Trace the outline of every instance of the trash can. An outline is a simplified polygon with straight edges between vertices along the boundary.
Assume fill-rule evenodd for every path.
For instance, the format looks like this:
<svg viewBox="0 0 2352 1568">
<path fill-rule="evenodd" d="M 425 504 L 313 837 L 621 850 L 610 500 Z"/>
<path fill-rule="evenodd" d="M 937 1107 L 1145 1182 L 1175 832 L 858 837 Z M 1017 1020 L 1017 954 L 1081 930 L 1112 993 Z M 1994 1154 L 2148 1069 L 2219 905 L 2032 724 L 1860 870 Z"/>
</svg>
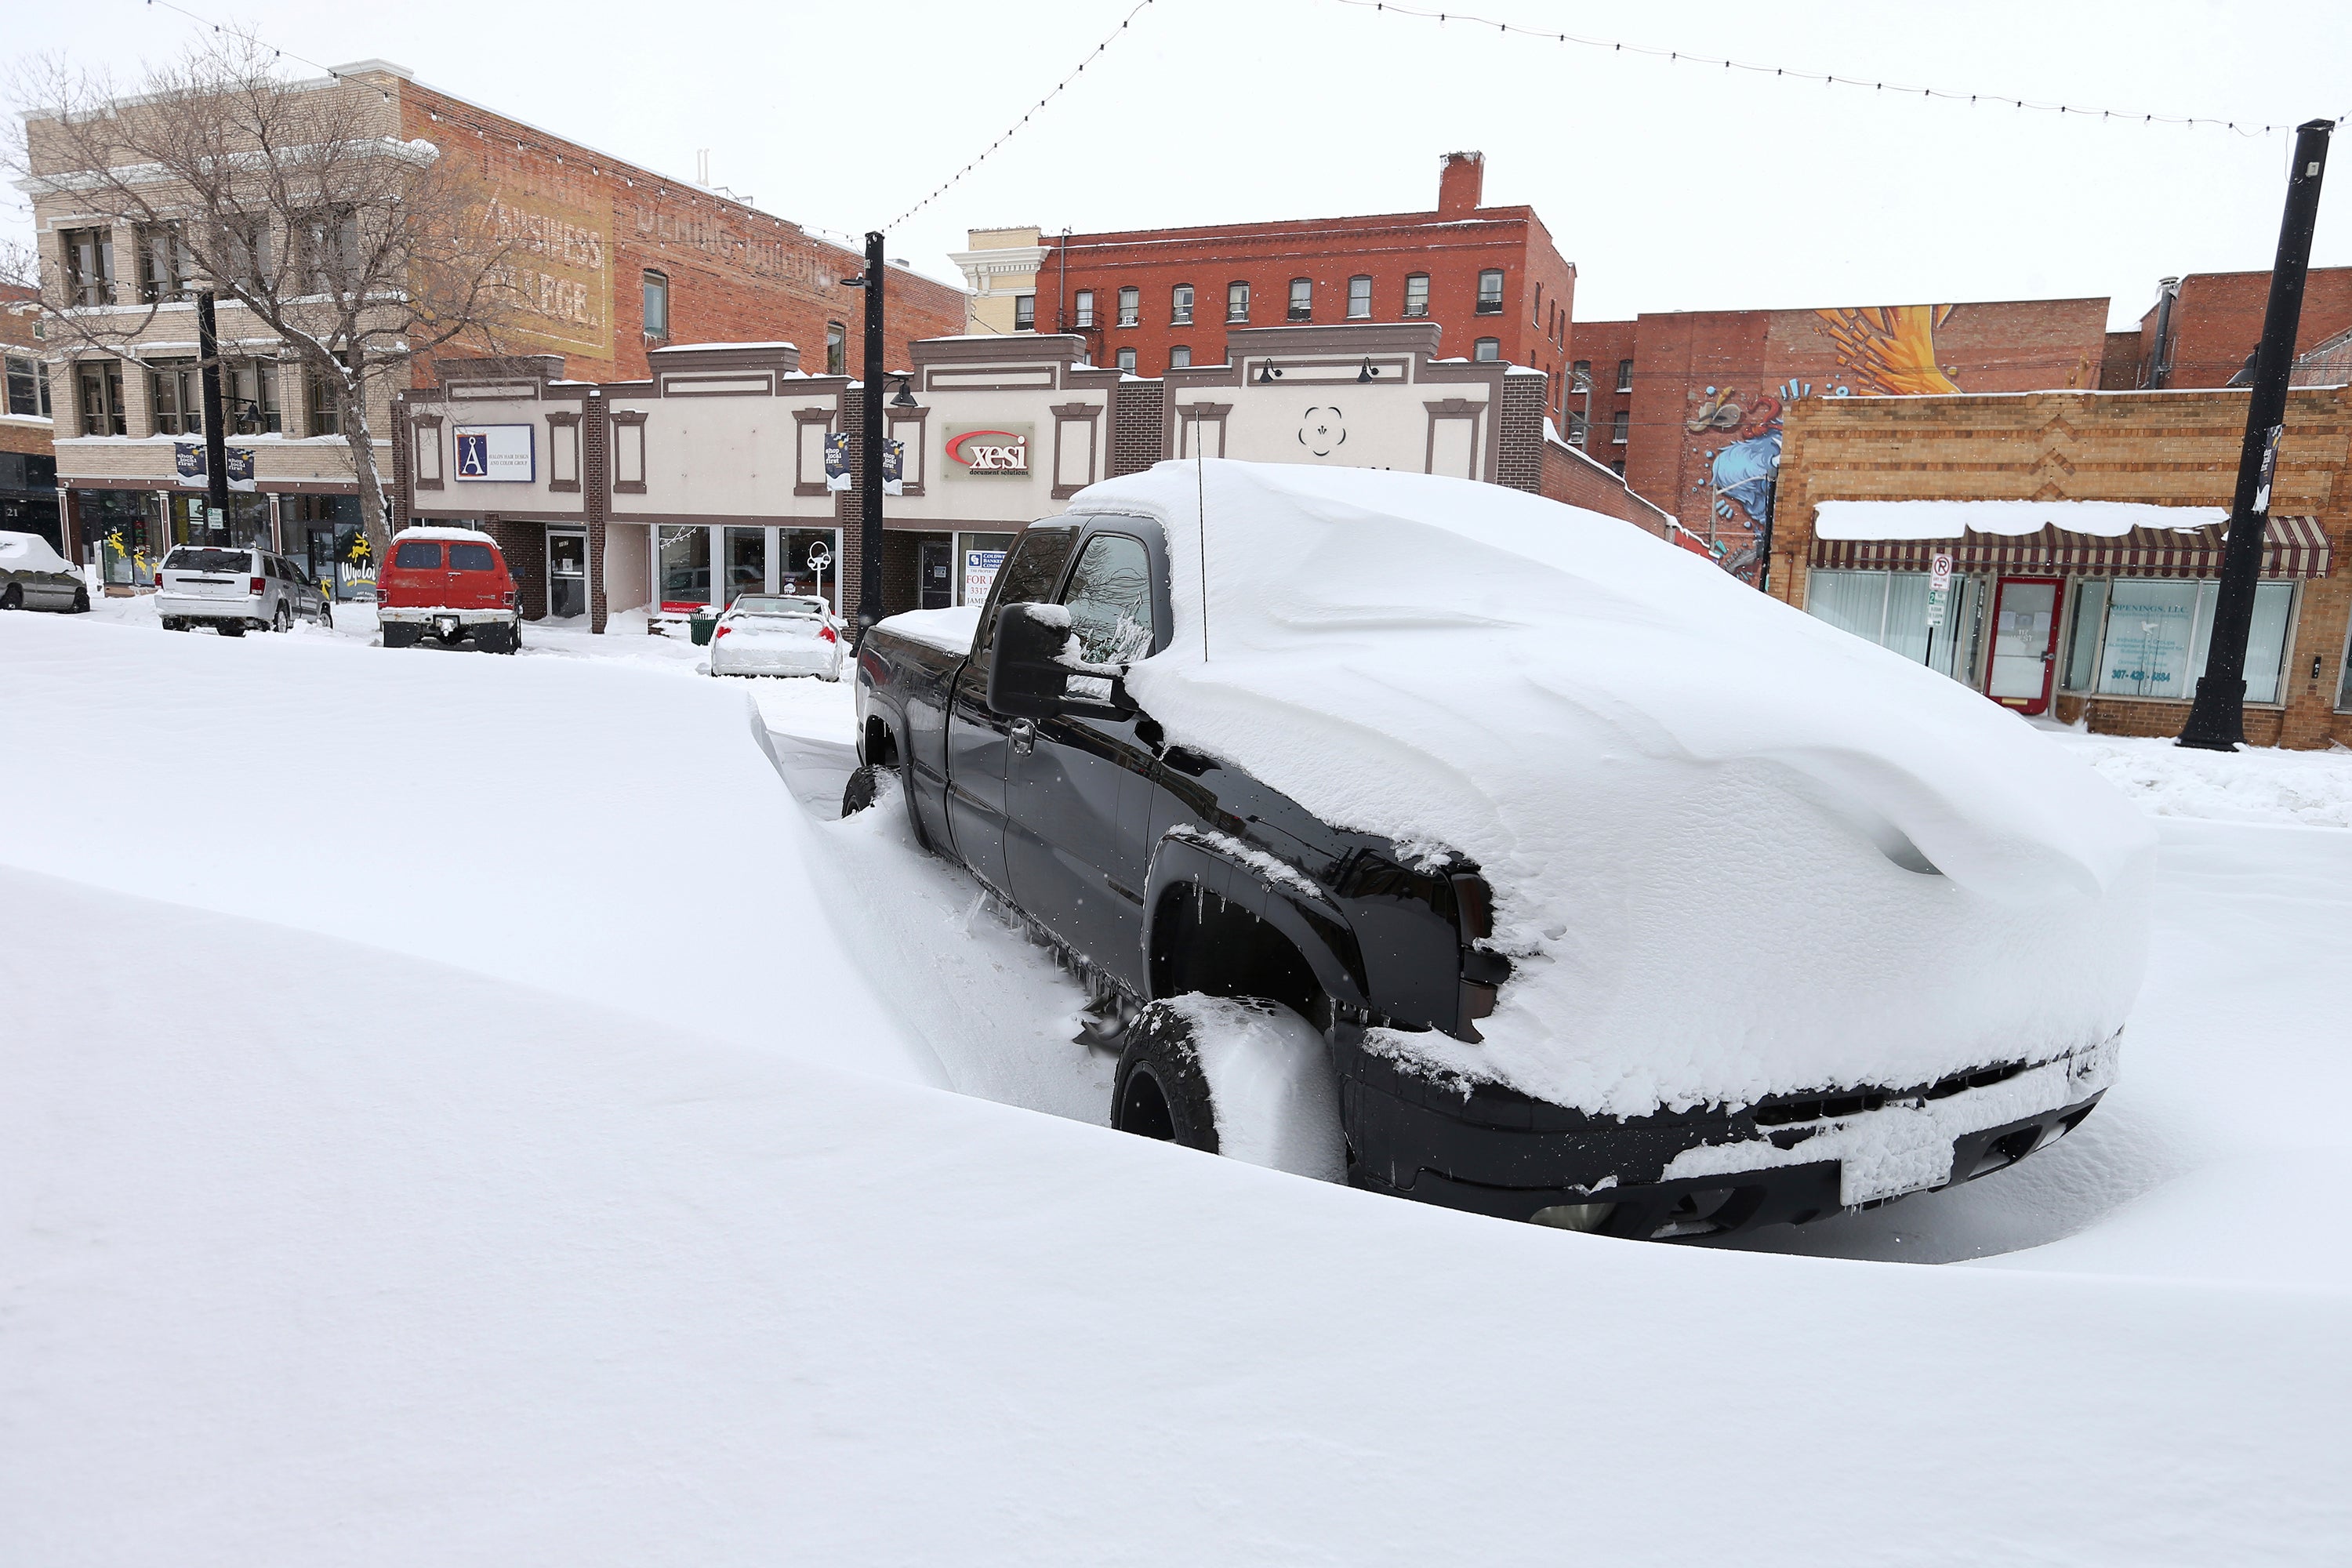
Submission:
<svg viewBox="0 0 2352 1568">
<path fill-rule="evenodd" d="M 697 647 L 708 647 L 711 642 L 718 617 L 716 612 L 694 614 L 690 618 L 689 626 L 692 644 Z"/>
</svg>

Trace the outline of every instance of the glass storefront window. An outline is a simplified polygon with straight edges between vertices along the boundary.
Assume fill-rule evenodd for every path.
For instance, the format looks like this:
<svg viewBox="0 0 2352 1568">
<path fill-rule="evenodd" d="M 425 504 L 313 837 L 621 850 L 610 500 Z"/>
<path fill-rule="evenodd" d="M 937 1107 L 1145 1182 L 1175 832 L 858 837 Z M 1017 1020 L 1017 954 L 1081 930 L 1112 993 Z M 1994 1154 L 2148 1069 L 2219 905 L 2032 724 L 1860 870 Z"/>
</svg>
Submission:
<svg viewBox="0 0 2352 1568">
<path fill-rule="evenodd" d="M 2195 581 L 2119 579 L 2110 587 L 2095 691 L 2104 695 L 2189 700 L 2204 669 L 2219 584 L 2211 580 Z M 2272 703 L 2279 700 L 2280 679 L 2293 604 L 2293 584 L 2273 582 L 2257 584 L 2244 668 L 2247 702 Z"/>
<path fill-rule="evenodd" d="M 726 566 L 725 602 L 731 605 L 739 595 L 745 592 L 758 594 L 766 590 L 768 531 L 765 528 L 728 527 L 725 531 Z"/>
<path fill-rule="evenodd" d="M 1928 574 L 1817 570 L 1807 577 L 1807 613 L 1887 648 L 1914 662 L 1927 663 L 1950 674 L 1952 637 L 1945 634 L 1958 619 L 1948 604 L 1946 628 L 1937 628 L 1932 646 L 1927 621 Z"/>
<path fill-rule="evenodd" d="M 660 605 L 664 611 L 688 612 L 707 606 L 711 601 L 710 530 L 701 526 L 663 526 L 656 528 Z"/>
<path fill-rule="evenodd" d="M 780 529 L 780 550 L 777 592 L 805 595 L 821 593 L 838 613 L 840 546 L 838 531 L 831 529 Z M 811 554 L 822 546 L 821 556 L 825 563 L 821 571 Z"/>
<path fill-rule="evenodd" d="M 76 495 L 82 544 L 97 547 L 104 583 L 125 585 L 150 584 L 163 547 L 154 536 L 155 499 L 152 492 L 139 490 L 80 490 Z"/>
<path fill-rule="evenodd" d="M 2098 667 L 2101 626 L 2105 614 L 2109 584 L 2105 579 L 2082 580 L 2075 586 L 2068 651 L 2062 689 L 2083 693 L 2092 689 Z"/>
</svg>

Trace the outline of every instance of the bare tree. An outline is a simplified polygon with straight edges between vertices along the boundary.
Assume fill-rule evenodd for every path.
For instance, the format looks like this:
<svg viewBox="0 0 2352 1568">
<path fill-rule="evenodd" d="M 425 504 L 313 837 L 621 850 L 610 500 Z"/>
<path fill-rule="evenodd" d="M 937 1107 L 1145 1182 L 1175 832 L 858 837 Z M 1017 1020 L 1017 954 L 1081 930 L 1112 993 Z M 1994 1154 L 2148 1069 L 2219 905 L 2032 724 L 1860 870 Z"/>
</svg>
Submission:
<svg viewBox="0 0 2352 1568">
<path fill-rule="evenodd" d="M 279 361 L 328 387 L 360 488 L 363 524 L 380 554 L 386 519 L 370 393 L 406 385 L 415 359 L 448 348 L 495 355 L 522 301 L 513 283 L 516 237 L 463 159 L 444 158 L 431 142 L 402 138 L 398 106 L 389 92 L 349 79 L 292 83 L 275 73 L 275 53 L 248 36 L 226 31 L 147 75 L 139 92 L 126 96 L 107 79 L 51 59 L 19 72 L 14 96 L 29 109 L 25 145 L 9 150 L 21 186 L 133 237 L 131 266 L 55 249 L 40 258 L 38 279 L 54 317 L 76 343 L 121 353 L 135 342 L 160 304 L 207 284 L 223 305 L 241 305 L 282 344 Z"/>
</svg>

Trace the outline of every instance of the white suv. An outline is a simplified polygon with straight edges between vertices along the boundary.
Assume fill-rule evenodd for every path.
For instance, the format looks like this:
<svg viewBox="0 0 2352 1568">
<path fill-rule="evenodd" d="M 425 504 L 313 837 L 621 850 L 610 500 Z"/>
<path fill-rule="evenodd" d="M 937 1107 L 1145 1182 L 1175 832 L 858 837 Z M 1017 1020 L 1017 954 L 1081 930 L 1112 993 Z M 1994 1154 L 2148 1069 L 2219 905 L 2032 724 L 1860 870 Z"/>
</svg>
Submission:
<svg viewBox="0 0 2352 1568">
<path fill-rule="evenodd" d="M 211 626 L 225 637 L 240 637 L 248 629 L 287 631 L 298 616 L 332 626 L 331 601 L 293 562 L 263 550 L 183 544 L 172 550 L 158 568 L 155 608 L 164 628 L 183 632 L 197 626 Z"/>
</svg>

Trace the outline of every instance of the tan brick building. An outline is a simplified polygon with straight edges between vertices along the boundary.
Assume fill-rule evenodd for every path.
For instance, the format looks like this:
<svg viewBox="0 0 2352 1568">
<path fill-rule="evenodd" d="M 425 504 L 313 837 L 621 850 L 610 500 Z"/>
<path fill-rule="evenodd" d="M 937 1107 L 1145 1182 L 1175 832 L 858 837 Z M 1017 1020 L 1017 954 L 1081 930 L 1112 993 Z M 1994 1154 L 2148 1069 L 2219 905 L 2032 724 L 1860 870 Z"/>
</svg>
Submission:
<svg viewBox="0 0 2352 1568">
<path fill-rule="evenodd" d="M 339 68 L 328 78 L 291 84 L 297 92 L 349 95 L 364 105 L 370 130 L 391 142 L 425 142 L 478 179 L 497 230 L 515 238 L 514 282 L 526 305 L 503 345 L 526 357 L 555 356 L 556 379 L 598 383 L 647 378 L 656 352 L 680 342 L 792 342 L 813 367 L 856 372 L 864 295 L 841 284 L 864 269 L 863 254 L 724 194 L 671 178 L 416 82 L 404 67 L 373 59 Z M 26 117 L 33 174 L 21 184 L 33 203 L 49 311 L 88 313 L 127 324 L 118 353 L 79 344 L 62 322 L 47 337 L 68 554 L 98 561 L 117 587 L 146 581 L 146 563 L 204 526 L 202 488 L 181 479 L 174 448 L 200 440 L 194 297 L 163 225 L 117 226 L 86 210 L 84 173 L 55 162 L 37 112 Z M 361 489 L 335 406 L 245 307 L 226 300 L 219 311 L 232 444 L 253 452 L 253 489 L 231 497 L 229 530 L 239 543 L 268 542 L 346 594 L 370 591 L 363 552 L 355 552 Z M 964 330 L 963 291 L 892 266 L 886 346 L 893 367 L 904 366 L 909 342 Z M 561 541 L 535 540 L 532 573 L 556 553 L 602 563 L 602 525 L 577 531 L 580 520 L 551 510 L 527 521 L 564 530 Z M 381 474 L 392 485 L 391 387 L 379 380 L 366 414 Z M 434 384 L 431 363 L 417 361 L 410 384 Z"/>
<path fill-rule="evenodd" d="M 58 525 L 50 389 L 37 291 L 20 286 L 0 286 L 0 371 L 5 371 L 5 386 L 0 386 L 0 531 L 37 532 L 55 546 L 63 546 Z"/>
<path fill-rule="evenodd" d="M 2042 392 L 2015 395 L 1801 399 L 1787 408 L 1768 585 L 1774 595 L 1945 672 L 2014 709 L 2117 734 L 2177 735 L 2202 667 L 2250 393 L 2216 390 L 2165 393 Z M 2345 666 L 2352 594 L 2344 563 L 2352 544 L 2352 388 L 2335 386 L 2291 392 L 2247 662 L 2246 736 L 2252 743 L 2311 748 L 2352 742 L 2352 693 Z M 1928 626 L 1930 568 L 1939 553 L 1956 567 L 1940 626 Z"/>
</svg>

